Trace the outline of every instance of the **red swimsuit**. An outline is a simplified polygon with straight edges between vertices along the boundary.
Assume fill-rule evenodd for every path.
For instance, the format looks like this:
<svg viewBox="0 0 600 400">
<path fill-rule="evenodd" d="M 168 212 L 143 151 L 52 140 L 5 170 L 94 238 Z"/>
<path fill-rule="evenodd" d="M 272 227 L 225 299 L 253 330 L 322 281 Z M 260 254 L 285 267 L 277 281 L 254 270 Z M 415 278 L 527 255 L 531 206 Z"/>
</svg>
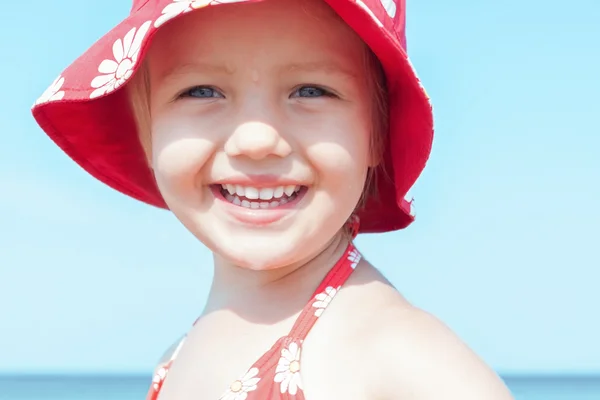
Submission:
<svg viewBox="0 0 600 400">
<path fill-rule="evenodd" d="M 219 400 L 303 400 L 300 360 L 303 341 L 315 323 L 322 314 L 338 291 L 354 270 L 361 258 L 360 254 L 351 243 L 344 254 L 323 280 L 298 318 L 289 334 L 281 338 L 240 377 L 232 383 Z M 176 356 L 177 350 L 170 361 L 162 368 L 155 375 L 146 400 L 157 400 L 169 368 Z"/>
</svg>

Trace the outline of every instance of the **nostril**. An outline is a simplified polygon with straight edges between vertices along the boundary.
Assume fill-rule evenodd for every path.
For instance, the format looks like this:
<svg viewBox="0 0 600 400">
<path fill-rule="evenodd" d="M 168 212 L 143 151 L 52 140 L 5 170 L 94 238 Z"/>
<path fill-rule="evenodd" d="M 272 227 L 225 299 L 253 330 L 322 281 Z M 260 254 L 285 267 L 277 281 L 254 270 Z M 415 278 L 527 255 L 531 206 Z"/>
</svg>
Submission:
<svg viewBox="0 0 600 400">
<path fill-rule="evenodd" d="M 268 124 L 260 122 L 248 122 L 237 127 L 225 145 L 225 152 L 231 156 L 237 156 L 244 155 L 254 159 L 260 159 L 274 155 L 280 157 L 286 157 L 291 151 L 291 147 L 276 128 Z"/>
</svg>

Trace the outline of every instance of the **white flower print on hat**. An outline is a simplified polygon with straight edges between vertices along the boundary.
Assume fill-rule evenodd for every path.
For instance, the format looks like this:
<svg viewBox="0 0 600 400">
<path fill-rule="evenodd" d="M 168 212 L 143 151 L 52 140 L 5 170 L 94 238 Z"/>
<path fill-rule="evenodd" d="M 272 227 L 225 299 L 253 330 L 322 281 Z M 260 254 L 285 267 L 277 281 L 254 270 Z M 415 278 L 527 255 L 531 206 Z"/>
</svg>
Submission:
<svg viewBox="0 0 600 400">
<path fill-rule="evenodd" d="M 394 0 L 380 0 L 389 17 L 393 19 L 396 13 L 396 4 Z"/>
<path fill-rule="evenodd" d="M 355 0 L 357 5 L 361 7 L 372 19 L 380 28 L 384 28 L 382 23 L 368 6 L 361 0 Z"/>
<path fill-rule="evenodd" d="M 120 38 L 115 41 L 112 48 L 114 60 L 106 59 L 101 62 L 97 71 L 103 74 L 94 78 L 91 83 L 92 88 L 96 89 L 90 94 L 90 98 L 95 98 L 111 92 L 118 88 L 130 78 L 137 61 L 143 39 L 151 25 L 151 21 L 147 21 L 138 28 L 132 28 L 125 36 L 122 40 Z"/>
<path fill-rule="evenodd" d="M 173 0 L 173 2 L 164 7 L 162 11 L 162 15 L 158 17 L 154 23 L 154 26 L 157 28 L 169 20 L 173 19 L 175 17 L 187 12 L 204 7 L 210 4 L 212 0 Z"/>
<path fill-rule="evenodd" d="M 65 81 L 64 77 L 59 75 L 52 83 L 42 94 L 36 101 L 34 105 L 37 105 L 51 101 L 61 100 L 64 96 L 64 91 L 60 90 Z"/>
</svg>

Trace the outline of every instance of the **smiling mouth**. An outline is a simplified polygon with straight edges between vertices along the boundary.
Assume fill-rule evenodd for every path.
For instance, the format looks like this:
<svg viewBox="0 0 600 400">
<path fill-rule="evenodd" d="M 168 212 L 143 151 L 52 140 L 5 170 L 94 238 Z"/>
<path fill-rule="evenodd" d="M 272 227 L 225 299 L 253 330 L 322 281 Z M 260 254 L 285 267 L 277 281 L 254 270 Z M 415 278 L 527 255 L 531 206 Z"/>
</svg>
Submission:
<svg viewBox="0 0 600 400">
<path fill-rule="evenodd" d="M 224 200 L 237 206 L 253 209 L 273 209 L 293 202 L 299 199 L 308 189 L 306 186 L 296 185 L 257 188 L 253 187 L 229 184 L 214 185 Z"/>
</svg>

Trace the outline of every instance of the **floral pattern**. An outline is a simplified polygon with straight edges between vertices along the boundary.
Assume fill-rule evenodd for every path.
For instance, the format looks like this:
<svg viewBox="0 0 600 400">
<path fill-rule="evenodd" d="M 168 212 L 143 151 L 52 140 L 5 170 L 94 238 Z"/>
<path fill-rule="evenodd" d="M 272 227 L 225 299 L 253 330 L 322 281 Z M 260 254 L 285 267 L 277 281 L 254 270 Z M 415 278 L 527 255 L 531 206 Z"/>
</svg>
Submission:
<svg viewBox="0 0 600 400">
<path fill-rule="evenodd" d="M 290 333 L 277 343 L 277 347 L 260 357 L 242 377 L 234 381 L 219 400 L 251 400 L 274 399 L 305 400 L 301 372 L 301 357 L 303 341 L 312 327 L 318 320 L 324 309 L 327 308 L 344 283 L 354 270 L 353 263 L 357 263 L 360 259 L 360 254 L 351 243 L 345 253 L 319 286 L 326 289 L 316 292 L 304 309 Z M 162 384 L 169 368 L 179 350 L 176 350 L 167 365 L 156 372 L 146 400 L 158 400 Z"/>
<path fill-rule="evenodd" d="M 353 249 L 348 255 L 348 259 L 351 263 L 351 268 L 354 270 L 362 258 L 362 255 L 355 249 Z"/>
<path fill-rule="evenodd" d="M 373 20 L 380 28 L 384 28 L 383 22 L 375 14 L 371 9 L 364 1 L 360 0 L 355 0 L 356 4 L 360 6 Z M 395 0 L 380 0 L 380 2 L 389 17 L 392 19 L 396 16 L 397 6 Z"/>
<path fill-rule="evenodd" d="M 284 348 L 281 352 L 281 356 L 277 365 L 274 380 L 276 383 L 280 383 L 280 391 L 282 394 L 287 393 L 294 396 L 298 391 L 298 389 L 302 390 L 302 385 L 300 371 L 300 364 L 301 348 L 295 341 L 289 344 L 288 348 Z"/>
<path fill-rule="evenodd" d="M 211 5 L 231 3 L 245 1 L 247 0 L 172 0 L 172 2 L 163 8 L 161 14 L 154 23 L 154 27 L 158 28 L 166 22 L 182 14 Z"/>
<path fill-rule="evenodd" d="M 154 23 L 154 26 L 157 28 L 162 25 L 166 22 L 184 13 L 207 6 L 211 3 L 211 0 L 173 0 L 173 2 L 164 7 L 161 14 Z"/>
<path fill-rule="evenodd" d="M 259 372 L 259 368 L 253 367 L 242 377 L 231 384 L 229 389 L 224 393 L 220 400 L 246 400 L 248 393 L 257 389 L 257 385 L 260 380 L 257 376 Z"/>
<path fill-rule="evenodd" d="M 91 85 L 95 90 L 90 94 L 90 98 L 95 98 L 111 92 L 118 88 L 130 78 L 137 61 L 143 40 L 151 25 L 151 21 L 147 21 L 138 28 L 140 29 L 133 28 L 125 35 L 123 39 L 120 38 L 115 41 L 112 47 L 113 55 L 114 59 L 106 59 L 101 62 L 97 71 L 103 74 L 96 77 L 92 80 Z"/>
<path fill-rule="evenodd" d="M 395 0 L 380 0 L 389 17 L 394 19 L 396 12 L 396 5 Z"/>
<path fill-rule="evenodd" d="M 335 288 L 329 285 L 324 292 L 320 293 L 315 296 L 316 301 L 311 305 L 316 308 L 314 314 L 316 317 L 320 317 L 324 311 L 331 302 L 333 298 L 337 293 L 339 291 L 340 287 Z"/>
<path fill-rule="evenodd" d="M 222 4 L 234 3 L 248 1 L 246 0 L 212 0 L 211 5 Z"/>
<path fill-rule="evenodd" d="M 378 27 L 383 28 L 383 24 L 382 23 L 379 19 L 367 5 L 361 0 L 355 0 L 357 5 L 361 7 L 373 20 L 378 26 Z"/>
<path fill-rule="evenodd" d="M 43 92 L 41 96 L 36 100 L 34 105 L 37 105 L 49 102 L 63 99 L 65 92 L 61 90 L 63 84 L 65 80 L 63 76 L 58 76 L 47 89 Z"/>
<path fill-rule="evenodd" d="M 163 367 L 161 367 L 161 368 L 157 370 L 153 377 L 152 382 L 152 386 L 155 391 L 158 391 L 162 382 L 166 376 L 167 372 L 167 368 Z"/>
</svg>

